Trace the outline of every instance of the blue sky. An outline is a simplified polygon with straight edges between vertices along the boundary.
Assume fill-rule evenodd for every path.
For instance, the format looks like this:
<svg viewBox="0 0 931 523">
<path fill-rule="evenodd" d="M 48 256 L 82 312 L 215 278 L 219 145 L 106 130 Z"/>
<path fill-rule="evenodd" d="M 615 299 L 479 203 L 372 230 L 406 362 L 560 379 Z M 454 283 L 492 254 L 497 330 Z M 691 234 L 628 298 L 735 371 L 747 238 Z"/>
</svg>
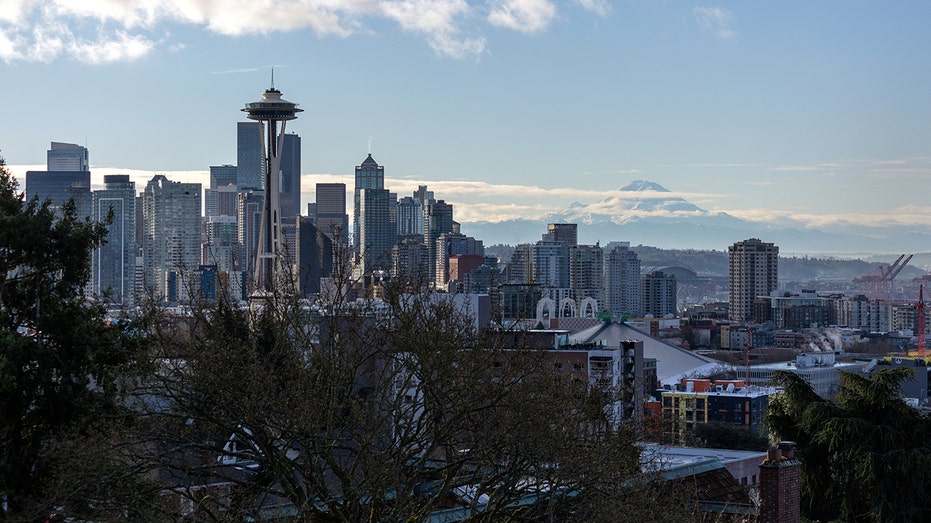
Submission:
<svg viewBox="0 0 931 523">
<path fill-rule="evenodd" d="M 17 174 L 42 165 L 51 140 L 88 144 L 95 183 L 114 171 L 133 174 L 139 188 L 156 172 L 180 179 L 206 182 L 207 166 L 235 162 L 235 131 L 242 104 L 258 99 L 275 67 L 276 87 L 305 110 L 287 129 L 302 135 L 305 203 L 312 200 L 315 181 L 346 181 L 369 150 L 386 169 L 387 187 L 404 196 L 423 182 L 455 205 L 459 221 L 534 216 L 579 202 L 591 205 L 635 178 L 654 181 L 702 207 L 751 219 L 795 222 L 832 231 L 882 225 L 926 228 L 931 220 L 931 3 L 834 1 L 732 2 L 495 0 L 482 2 L 463 0 L 124 0 L 0 0 L 0 63 L 4 124 L 0 129 L 0 151 Z"/>
</svg>

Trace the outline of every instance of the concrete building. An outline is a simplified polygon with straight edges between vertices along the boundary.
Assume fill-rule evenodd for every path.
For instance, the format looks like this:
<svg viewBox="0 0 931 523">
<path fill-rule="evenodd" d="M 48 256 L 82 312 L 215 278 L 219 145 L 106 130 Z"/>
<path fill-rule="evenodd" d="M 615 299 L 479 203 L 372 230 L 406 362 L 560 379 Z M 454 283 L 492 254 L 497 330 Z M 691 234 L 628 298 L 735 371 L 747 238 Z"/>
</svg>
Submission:
<svg viewBox="0 0 931 523">
<path fill-rule="evenodd" d="M 835 352 L 816 352 L 797 355 L 795 362 L 786 362 L 756 365 L 750 366 L 750 385 L 764 385 L 768 384 L 777 371 L 787 371 L 798 375 L 811 385 L 818 395 L 825 398 L 831 398 L 838 390 L 841 372 L 856 373 L 862 373 L 867 366 L 867 362 L 837 362 Z"/>
<path fill-rule="evenodd" d="M 457 255 L 474 255 L 484 259 L 484 246 L 482 241 L 459 233 L 443 233 L 437 238 L 435 247 L 436 257 L 434 270 L 435 280 L 437 287 L 444 287 L 450 279 L 450 266 L 449 261 L 450 257 Z"/>
<path fill-rule="evenodd" d="M 659 392 L 662 405 L 662 421 L 663 443 L 675 445 L 686 445 L 692 432 L 697 425 L 712 422 L 717 422 L 740 426 L 760 434 L 770 395 L 775 394 L 777 389 L 770 387 L 747 387 L 743 380 L 713 381 L 706 379 L 684 379 L 675 387 L 668 386 Z"/>
<path fill-rule="evenodd" d="M 768 296 L 778 288 L 778 247 L 771 243 L 766 243 L 754 238 L 732 244 L 728 249 L 729 267 L 730 319 L 739 322 L 754 320 L 753 308 L 755 298 L 762 296 Z"/>
<path fill-rule="evenodd" d="M 256 189 L 247 189 L 238 191 L 238 215 L 237 222 L 238 226 L 239 258 L 237 269 L 245 272 L 247 277 L 247 292 L 251 291 L 256 258 L 264 198 L 263 191 Z"/>
<path fill-rule="evenodd" d="M 207 216 L 205 220 L 205 226 L 206 242 L 202 245 L 201 264 L 207 266 L 215 266 L 217 271 L 224 272 L 236 271 L 239 264 L 240 248 L 238 240 L 238 225 L 236 216 Z"/>
<path fill-rule="evenodd" d="M 144 224 L 143 253 L 145 272 L 145 288 L 156 297 L 164 299 L 173 293 L 177 293 L 177 289 L 169 289 L 168 273 L 175 272 L 182 279 L 190 277 L 200 264 L 201 244 L 201 184 L 172 182 L 163 175 L 157 175 L 148 182 L 143 194 L 143 210 Z"/>
<path fill-rule="evenodd" d="M 569 284 L 572 294 L 572 299 L 578 303 L 590 297 L 595 300 L 599 311 L 605 310 L 604 253 L 599 244 L 594 245 L 576 245 L 569 248 Z"/>
<path fill-rule="evenodd" d="M 93 207 L 91 219 L 104 223 L 110 217 L 105 243 L 95 249 L 92 258 L 92 286 L 94 294 L 101 297 L 114 304 L 127 304 L 132 302 L 134 296 L 136 247 L 135 234 L 136 204 L 135 182 L 130 181 L 129 175 L 106 175 L 104 179 L 104 189 L 93 192 Z"/>
<path fill-rule="evenodd" d="M 636 254 L 626 245 L 615 245 L 607 254 L 605 258 L 605 292 L 606 310 L 611 313 L 614 318 L 621 319 L 628 316 L 638 317 L 642 316 L 642 310 L 640 278 L 640 261 Z"/>
<path fill-rule="evenodd" d="M 641 287 L 642 311 L 644 316 L 649 315 L 656 318 L 661 318 L 667 315 L 677 315 L 677 278 L 673 275 L 667 275 L 661 271 L 654 271 L 641 277 Z"/>
</svg>

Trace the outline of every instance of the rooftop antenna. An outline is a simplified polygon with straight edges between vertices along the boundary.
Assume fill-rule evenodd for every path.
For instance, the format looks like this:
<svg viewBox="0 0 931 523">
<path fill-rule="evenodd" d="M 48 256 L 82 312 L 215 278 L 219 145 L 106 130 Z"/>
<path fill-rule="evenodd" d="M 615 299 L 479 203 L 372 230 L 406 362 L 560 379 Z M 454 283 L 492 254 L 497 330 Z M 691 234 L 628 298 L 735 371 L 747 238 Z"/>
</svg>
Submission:
<svg viewBox="0 0 931 523">
<path fill-rule="evenodd" d="M 271 68 L 271 90 L 274 90 L 274 68 Z"/>
<path fill-rule="evenodd" d="M 368 142 L 368 154 L 371 155 L 372 149 L 372 139 L 373 138 L 369 137 Z"/>
</svg>

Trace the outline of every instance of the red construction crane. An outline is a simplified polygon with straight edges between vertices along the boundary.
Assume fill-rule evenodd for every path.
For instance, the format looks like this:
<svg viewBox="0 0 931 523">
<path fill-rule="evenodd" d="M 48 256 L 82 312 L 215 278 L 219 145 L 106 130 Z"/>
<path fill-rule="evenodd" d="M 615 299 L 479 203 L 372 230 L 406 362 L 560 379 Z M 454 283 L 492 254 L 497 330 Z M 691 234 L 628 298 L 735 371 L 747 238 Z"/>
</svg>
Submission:
<svg viewBox="0 0 931 523">
<path fill-rule="evenodd" d="M 865 290 L 872 294 L 878 294 L 884 297 L 890 293 L 893 288 L 893 282 L 895 278 L 910 261 L 914 256 L 902 254 L 891 264 L 887 266 L 879 266 L 874 272 L 854 279 L 853 282 L 865 285 Z"/>
</svg>

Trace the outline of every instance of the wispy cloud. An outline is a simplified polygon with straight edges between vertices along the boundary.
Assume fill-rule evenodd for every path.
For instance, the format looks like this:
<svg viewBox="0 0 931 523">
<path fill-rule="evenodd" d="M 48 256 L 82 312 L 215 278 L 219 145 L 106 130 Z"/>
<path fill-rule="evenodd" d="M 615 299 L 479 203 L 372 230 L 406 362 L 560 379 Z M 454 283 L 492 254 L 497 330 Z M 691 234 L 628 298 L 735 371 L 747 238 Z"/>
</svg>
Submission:
<svg viewBox="0 0 931 523">
<path fill-rule="evenodd" d="M 613 10 L 611 3 L 607 0 L 576 0 L 574 1 L 585 9 L 597 14 L 602 17 L 607 17 Z"/>
<path fill-rule="evenodd" d="M 488 20 L 492 25 L 507 28 L 526 33 L 536 33 L 545 30 L 557 14 L 555 5 L 547 0 L 499 0 L 494 2 L 488 16 Z"/>
<path fill-rule="evenodd" d="M 17 61 L 49 61 L 64 57 L 92 64 L 138 59 L 164 47 L 170 51 L 182 50 L 185 44 L 170 37 L 171 25 L 195 26 L 215 34 L 238 37 L 308 29 L 322 37 L 344 37 L 373 31 L 369 22 L 389 19 L 405 32 L 421 36 L 437 55 L 459 58 L 477 57 L 485 53 L 488 43 L 481 22 L 525 33 L 537 33 L 546 30 L 557 16 L 556 4 L 550 0 L 493 0 L 489 2 L 474 0 L 281 0 L 277 2 L 237 0 L 53 0 L 42 2 L 31 0 L 0 0 L 0 60 L 9 63 Z M 611 4 L 606 0 L 574 0 L 585 10 L 603 18 L 611 14 Z"/>
<path fill-rule="evenodd" d="M 725 8 L 717 7 L 694 7 L 692 11 L 695 19 L 699 27 L 721 39 L 734 39 L 738 34 L 730 27 L 734 17 L 731 12 Z"/>
</svg>

